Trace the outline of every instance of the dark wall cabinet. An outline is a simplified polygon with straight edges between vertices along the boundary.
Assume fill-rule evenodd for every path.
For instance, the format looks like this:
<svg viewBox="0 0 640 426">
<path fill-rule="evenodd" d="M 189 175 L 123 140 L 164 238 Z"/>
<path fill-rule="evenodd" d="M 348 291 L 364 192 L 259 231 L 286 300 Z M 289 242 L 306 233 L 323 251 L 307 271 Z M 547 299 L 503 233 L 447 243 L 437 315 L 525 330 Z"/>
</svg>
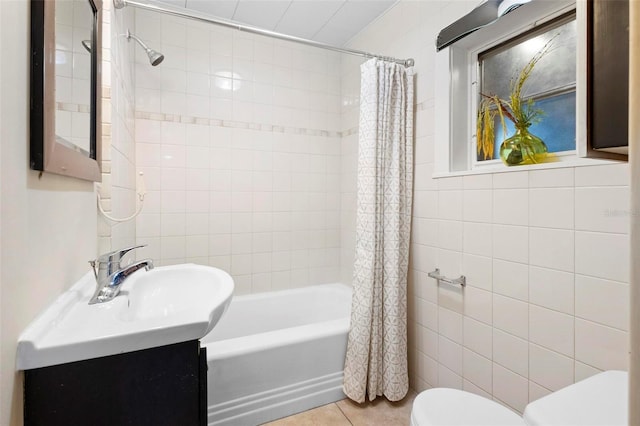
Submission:
<svg viewBox="0 0 640 426">
<path fill-rule="evenodd" d="M 626 155 L 628 143 L 628 104 L 629 82 L 629 0 L 588 0 L 588 7 L 588 81 L 588 124 L 590 148 L 598 153 L 613 153 Z"/>
<path fill-rule="evenodd" d="M 98 426 L 137 425 L 198 426 L 207 424 L 207 407 L 206 348 L 200 348 L 199 340 L 187 342 L 128 353 L 35 369 L 25 371 L 25 389 L 24 422 L 26 426 L 85 425 Z"/>
</svg>

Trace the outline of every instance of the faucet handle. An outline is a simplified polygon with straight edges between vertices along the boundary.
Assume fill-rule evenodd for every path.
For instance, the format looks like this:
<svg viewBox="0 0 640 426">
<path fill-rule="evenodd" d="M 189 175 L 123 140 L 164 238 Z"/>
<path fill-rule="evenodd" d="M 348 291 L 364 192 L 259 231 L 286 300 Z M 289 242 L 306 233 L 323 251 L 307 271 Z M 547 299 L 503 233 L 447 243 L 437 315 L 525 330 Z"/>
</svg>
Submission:
<svg viewBox="0 0 640 426">
<path fill-rule="evenodd" d="M 106 263 L 119 262 L 125 254 L 134 249 L 145 247 L 148 245 L 144 244 L 142 245 L 138 245 L 122 249 L 117 250 L 107 253 L 101 255 L 96 259 L 95 263 L 99 264 L 102 263 Z"/>
</svg>

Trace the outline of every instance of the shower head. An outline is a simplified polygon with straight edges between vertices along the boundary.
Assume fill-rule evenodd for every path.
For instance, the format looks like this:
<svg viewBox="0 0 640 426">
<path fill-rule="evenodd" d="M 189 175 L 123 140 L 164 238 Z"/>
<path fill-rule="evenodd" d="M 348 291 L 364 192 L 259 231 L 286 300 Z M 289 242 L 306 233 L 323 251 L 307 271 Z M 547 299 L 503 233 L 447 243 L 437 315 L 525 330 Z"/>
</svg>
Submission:
<svg viewBox="0 0 640 426">
<path fill-rule="evenodd" d="M 164 59 L 164 55 L 152 49 L 147 49 L 146 52 L 148 56 L 150 62 L 152 66 L 156 66 L 160 64 Z"/>
<path fill-rule="evenodd" d="M 132 34 L 128 29 L 126 35 L 125 35 L 128 41 L 132 39 L 136 41 L 145 51 L 149 59 L 149 61 L 152 66 L 156 66 L 160 64 L 164 59 L 164 55 L 150 48 L 136 36 Z"/>
</svg>

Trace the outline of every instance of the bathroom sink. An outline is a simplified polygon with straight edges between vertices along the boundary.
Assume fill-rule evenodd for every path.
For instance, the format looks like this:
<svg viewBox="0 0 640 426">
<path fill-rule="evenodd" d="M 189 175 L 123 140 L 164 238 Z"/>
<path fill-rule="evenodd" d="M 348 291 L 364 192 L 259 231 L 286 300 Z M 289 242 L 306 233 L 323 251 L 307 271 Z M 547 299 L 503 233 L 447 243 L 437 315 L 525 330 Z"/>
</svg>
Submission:
<svg viewBox="0 0 640 426">
<path fill-rule="evenodd" d="M 232 278 L 225 272 L 216 268 L 191 264 L 184 264 L 156 268 L 150 271 L 139 270 L 126 280 L 119 295 L 109 302 L 92 305 L 88 304 L 96 286 L 93 274 L 89 273 L 59 297 L 27 327 L 18 340 L 17 368 L 21 370 L 30 369 L 145 349 L 203 338 L 216 325 L 229 305 L 234 287 Z"/>
</svg>

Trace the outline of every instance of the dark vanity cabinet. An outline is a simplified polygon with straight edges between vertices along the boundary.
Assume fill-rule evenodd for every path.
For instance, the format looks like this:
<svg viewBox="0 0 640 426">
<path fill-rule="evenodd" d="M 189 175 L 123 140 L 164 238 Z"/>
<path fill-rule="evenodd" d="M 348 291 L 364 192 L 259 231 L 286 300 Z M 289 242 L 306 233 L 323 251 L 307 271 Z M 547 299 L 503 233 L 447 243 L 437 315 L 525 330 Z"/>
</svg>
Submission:
<svg viewBox="0 0 640 426">
<path fill-rule="evenodd" d="M 206 348 L 201 348 L 198 340 L 138 351 L 40 368 L 25 371 L 24 402 L 24 422 L 25 426 L 44 425 L 50 426 L 59 425 L 113 426 L 122 425 L 186 426 L 207 425 L 207 379 Z"/>
</svg>

